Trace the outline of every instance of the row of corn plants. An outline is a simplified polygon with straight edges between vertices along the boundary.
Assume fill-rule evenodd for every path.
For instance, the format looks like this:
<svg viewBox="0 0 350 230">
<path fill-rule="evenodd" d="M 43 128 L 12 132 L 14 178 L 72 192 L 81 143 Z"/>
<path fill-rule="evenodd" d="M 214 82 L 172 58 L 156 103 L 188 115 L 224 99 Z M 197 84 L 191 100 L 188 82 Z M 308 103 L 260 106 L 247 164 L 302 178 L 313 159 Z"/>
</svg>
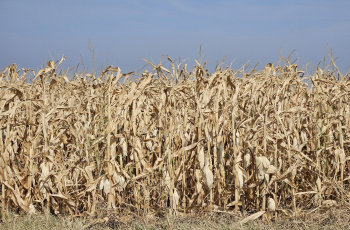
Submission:
<svg viewBox="0 0 350 230">
<path fill-rule="evenodd" d="M 175 63 L 168 57 L 170 68 L 147 62 L 151 70 L 143 72 L 141 77 L 133 79 L 131 73 L 123 74 L 119 67 L 108 66 L 98 77 L 91 74 L 76 74 L 70 80 L 66 72 L 58 70 L 64 58 L 56 62 L 48 61 L 46 67 L 36 72 L 30 69 L 20 69 L 14 64 L 3 69 L 0 74 L 0 186 L 0 205 L 4 214 L 6 210 L 29 213 L 49 211 L 58 215 L 62 214 L 74 216 L 95 215 L 97 205 L 103 201 L 108 209 L 128 208 L 138 212 L 150 214 L 165 211 L 175 214 L 195 212 L 199 210 L 229 212 L 255 212 L 259 215 L 277 211 L 287 214 L 296 214 L 322 206 L 344 205 L 349 202 L 349 172 L 350 84 L 349 75 L 343 76 L 330 56 L 331 64 L 323 69 L 319 68 L 311 75 L 286 58 L 273 65 L 269 64 L 261 71 L 254 69 L 247 72 L 244 66 L 238 70 L 217 67 L 214 73 L 210 75 L 204 64 L 197 62 L 194 68 L 188 70 L 186 65 Z"/>
</svg>

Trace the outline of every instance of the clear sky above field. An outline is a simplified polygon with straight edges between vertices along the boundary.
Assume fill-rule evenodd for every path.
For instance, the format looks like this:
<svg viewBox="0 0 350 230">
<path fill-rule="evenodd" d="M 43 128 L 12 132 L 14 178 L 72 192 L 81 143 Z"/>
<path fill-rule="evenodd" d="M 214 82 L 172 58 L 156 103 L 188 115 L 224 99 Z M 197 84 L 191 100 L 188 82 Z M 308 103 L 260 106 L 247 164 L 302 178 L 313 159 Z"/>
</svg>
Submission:
<svg viewBox="0 0 350 230">
<path fill-rule="evenodd" d="M 338 58 L 336 62 L 344 73 L 350 64 L 350 0 L 326 1 L 321 0 L 309 1 L 276 1 L 272 0 L 268 1 L 258 0 L 254 1 L 164 0 L 63 0 L 56 1 L 20 0 L 0 0 L 0 69 L 12 63 L 17 63 L 20 67 L 37 69 L 43 62 L 51 59 L 58 60 L 64 54 L 68 57 L 63 66 L 64 68 L 75 67 L 83 60 L 86 67 L 91 71 L 93 63 L 89 47 L 89 39 L 93 46 L 97 60 L 96 69 L 106 63 L 121 67 L 122 72 L 141 70 L 145 63 L 141 57 L 158 63 L 161 55 L 169 55 L 173 59 L 186 59 L 189 66 L 194 65 L 194 59 L 199 59 L 199 48 L 202 43 L 203 60 L 211 61 L 208 66 L 212 71 L 216 64 L 227 54 L 225 63 L 230 65 L 233 60 L 232 68 L 237 68 L 250 60 L 252 67 L 260 60 L 259 69 L 263 68 L 264 64 L 278 62 L 282 46 L 282 53 L 285 57 L 296 48 L 294 59 L 299 58 L 299 66 L 311 62 L 315 67 L 327 54 L 327 46 L 333 48 L 334 56 Z M 169 66 L 164 56 L 165 66 Z"/>
</svg>

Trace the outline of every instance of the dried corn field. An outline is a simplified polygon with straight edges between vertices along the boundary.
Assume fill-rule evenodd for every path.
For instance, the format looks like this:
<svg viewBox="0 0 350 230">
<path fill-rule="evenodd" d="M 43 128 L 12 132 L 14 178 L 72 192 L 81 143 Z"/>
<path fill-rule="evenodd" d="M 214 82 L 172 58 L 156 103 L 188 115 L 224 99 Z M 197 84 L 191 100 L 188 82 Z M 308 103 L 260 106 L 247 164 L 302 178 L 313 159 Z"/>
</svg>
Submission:
<svg viewBox="0 0 350 230">
<path fill-rule="evenodd" d="M 109 66 L 98 77 L 90 74 L 77 74 L 70 81 L 63 71 L 57 71 L 63 59 L 57 62 L 50 61 L 45 68 L 38 71 L 19 69 L 14 65 L 6 67 L 0 74 L 0 101 L 1 201 L 1 209 L 29 213 L 49 211 L 53 213 L 77 216 L 95 215 L 98 204 L 105 202 L 109 210 L 128 209 L 139 213 L 152 214 L 166 211 L 173 214 L 194 212 L 198 210 L 224 212 L 243 212 L 256 213 L 242 222 L 275 212 L 293 215 L 319 207 L 348 204 L 350 198 L 349 175 L 350 84 L 349 75 L 342 76 L 332 59 L 329 68 L 308 75 L 287 59 L 282 59 L 279 63 L 267 65 L 264 70 L 245 72 L 244 68 L 238 70 L 216 68 L 216 72 L 210 75 L 204 64 L 197 63 L 193 69 L 188 70 L 186 65 L 175 64 L 169 57 L 170 69 L 148 62 L 151 72 L 145 71 L 140 78 L 130 81 L 130 74 L 122 74 L 120 68 Z M 29 84 L 26 77 L 33 76 Z"/>
</svg>

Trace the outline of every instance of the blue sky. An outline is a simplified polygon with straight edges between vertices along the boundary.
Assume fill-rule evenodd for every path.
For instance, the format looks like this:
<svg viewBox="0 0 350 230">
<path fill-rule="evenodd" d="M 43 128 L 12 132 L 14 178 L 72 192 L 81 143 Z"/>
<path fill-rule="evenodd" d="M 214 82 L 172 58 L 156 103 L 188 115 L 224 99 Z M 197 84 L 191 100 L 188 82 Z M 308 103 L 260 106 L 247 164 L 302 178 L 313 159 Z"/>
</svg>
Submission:
<svg viewBox="0 0 350 230">
<path fill-rule="evenodd" d="M 294 1 L 262 1 L 223 1 L 193 0 L 189 1 L 177 0 L 73 0 L 47 1 L 0 0 L 0 70 L 11 63 L 17 63 L 19 67 L 36 69 L 50 59 L 59 60 L 63 53 L 67 58 L 62 68 L 75 67 L 83 60 L 85 67 L 91 71 L 93 63 L 89 47 L 89 39 L 94 48 L 97 61 L 95 69 L 106 63 L 121 67 L 122 72 L 136 71 L 141 69 L 145 63 L 142 58 L 158 63 L 161 55 L 169 55 L 173 60 L 186 59 L 189 66 L 194 66 L 194 59 L 199 59 L 199 48 L 202 44 L 203 60 L 210 61 L 208 68 L 212 71 L 218 62 L 227 54 L 225 63 L 236 68 L 249 61 L 253 67 L 260 60 L 259 69 L 269 62 L 276 63 L 279 59 L 281 47 L 283 56 L 287 57 L 295 48 L 294 60 L 298 58 L 300 66 L 310 62 L 315 66 L 327 55 L 327 47 L 333 48 L 334 56 L 338 58 L 336 62 L 339 68 L 345 73 L 350 64 L 350 1 L 339 0 L 335 1 Z M 162 60 L 169 66 L 164 56 Z"/>
</svg>

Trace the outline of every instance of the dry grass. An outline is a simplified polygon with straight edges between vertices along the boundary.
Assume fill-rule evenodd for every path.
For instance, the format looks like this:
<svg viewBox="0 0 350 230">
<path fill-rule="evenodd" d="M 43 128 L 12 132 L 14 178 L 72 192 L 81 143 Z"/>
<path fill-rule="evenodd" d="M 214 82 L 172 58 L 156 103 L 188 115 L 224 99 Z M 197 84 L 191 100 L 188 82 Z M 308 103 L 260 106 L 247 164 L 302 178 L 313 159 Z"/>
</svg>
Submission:
<svg viewBox="0 0 350 230">
<path fill-rule="evenodd" d="M 66 217 L 65 218 L 42 214 L 30 216 L 21 216 L 9 215 L 5 222 L 0 223 L 0 228 L 8 230 L 19 230 L 24 229 L 26 230 L 66 229 L 78 230 L 83 229 L 98 230 L 107 229 L 121 229 L 125 230 L 146 229 L 180 229 L 185 230 L 189 229 L 216 230 L 229 229 L 242 230 L 260 230 L 297 229 L 350 229 L 350 214 L 348 210 L 342 209 L 334 209 L 334 208 L 315 213 L 311 216 L 302 215 L 298 217 L 281 219 L 276 222 L 274 221 L 269 224 L 260 220 L 258 220 L 241 225 L 235 222 L 241 218 L 230 214 L 206 213 L 200 213 L 197 215 L 188 214 L 183 217 L 177 216 L 159 217 L 149 216 L 118 215 L 110 215 L 109 218 L 102 219 L 90 218 L 84 219 L 80 218 L 73 220 Z"/>
<path fill-rule="evenodd" d="M 49 230 L 47 229 L 54 230 L 70 229 L 73 230 L 84 229 L 84 224 L 82 220 L 73 221 L 67 218 L 58 218 L 51 215 L 37 215 L 31 216 L 27 215 L 21 216 L 17 216 L 10 213 L 6 218 L 4 222 L 0 223 L 0 228 L 6 230 Z"/>
<path fill-rule="evenodd" d="M 63 59 L 58 62 L 49 61 L 46 68 L 36 72 L 32 70 L 20 70 L 13 64 L 0 72 L 0 127 L 2 131 L 0 138 L 0 173 L 2 214 L 8 210 L 16 214 L 50 212 L 54 215 L 89 218 L 98 216 L 105 210 L 117 213 L 122 210 L 140 216 L 164 217 L 168 215 L 178 217 L 186 213 L 219 212 L 242 216 L 239 221 L 244 223 L 262 216 L 267 221 L 278 219 L 283 215 L 290 217 L 301 216 L 308 212 L 331 207 L 345 207 L 349 201 L 349 172 L 350 84 L 349 75 L 342 76 L 330 55 L 331 65 L 310 75 L 289 62 L 291 58 L 283 59 L 274 65 L 268 64 L 263 71 L 252 70 L 248 74 L 243 68 L 239 70 L 217 68 L 212 76 L 199 62 L 192 70 L 186 70 L 187 66 L 177 65 L 169 58 L 171 69 L 149 63 L 153 69 L 134 81 L 129 80 L 130 73 L 122 74 L 120 68 L 108 67 L 98 77 L 90 74 L 76 75 L 72 81 L 63 73 L 56 71 Z M 26 83 L 26 76 L 31 72 L 34 77 L 30 83 Z M 304 82 L 310 80 L 311 88 Z"/>
</svg>

